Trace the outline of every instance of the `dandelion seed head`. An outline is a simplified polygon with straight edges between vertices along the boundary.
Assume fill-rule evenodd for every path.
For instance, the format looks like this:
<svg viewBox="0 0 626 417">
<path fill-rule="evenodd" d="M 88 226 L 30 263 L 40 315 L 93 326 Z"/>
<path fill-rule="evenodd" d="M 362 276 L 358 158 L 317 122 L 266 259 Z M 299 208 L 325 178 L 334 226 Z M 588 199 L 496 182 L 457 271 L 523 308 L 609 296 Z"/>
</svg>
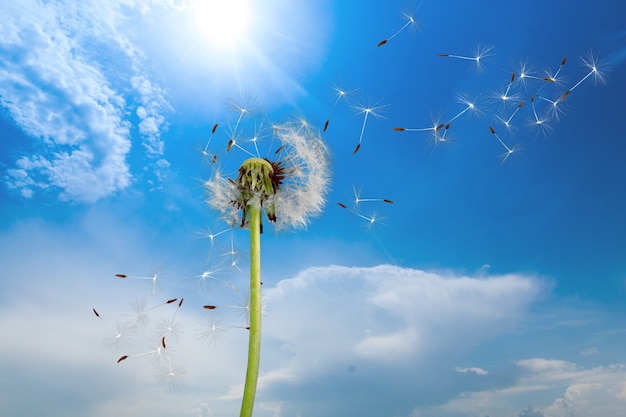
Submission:
<svg viewBox="0 0 626 417">
<path fill-rule="evenodd" d="M 279 142 L 278 146 L 279 152 L 277 161 L 270 161 L 264 158 L 250 158 L 242 164 L 237 180 L 227 178 L 220 172 L 214 172 L 211 179 L 205 183 L 208 195 L 207 203 L 213 208 L 221 212 L 225 220 L 231 224 L 239 218 L 239 211 L 244 210 L 241 224 L 245 224 L 245 207 L 250 204 L 257 204 L 264 208 L 268 219 L 275 222 L 277 230 L 288 228 L 305 228 L 311 217 L 318 215 L 323 210 L 330 177 L 328 162 L 328 151 L 319 134 L 307 123 L 297 120 L 275 126 L 274 140 Z"/>
</svg>

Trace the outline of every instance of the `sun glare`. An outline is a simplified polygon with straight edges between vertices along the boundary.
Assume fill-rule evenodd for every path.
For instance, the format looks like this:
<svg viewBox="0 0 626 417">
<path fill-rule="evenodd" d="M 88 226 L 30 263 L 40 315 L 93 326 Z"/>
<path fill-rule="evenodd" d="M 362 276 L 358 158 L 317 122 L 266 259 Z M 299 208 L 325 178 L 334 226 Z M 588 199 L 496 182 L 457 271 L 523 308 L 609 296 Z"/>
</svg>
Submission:
<svg viewBox="0 0 626 417">
<path fill-rule="evenodd" d="M 247 0 L 197 0 L 194 4 L 191 11 L 194 15 L 199 32 L 212 44 L 217 47 L 231 47 L 238 43 L 245 35 L 249 22 L 250 8 Z"/>
</svg>

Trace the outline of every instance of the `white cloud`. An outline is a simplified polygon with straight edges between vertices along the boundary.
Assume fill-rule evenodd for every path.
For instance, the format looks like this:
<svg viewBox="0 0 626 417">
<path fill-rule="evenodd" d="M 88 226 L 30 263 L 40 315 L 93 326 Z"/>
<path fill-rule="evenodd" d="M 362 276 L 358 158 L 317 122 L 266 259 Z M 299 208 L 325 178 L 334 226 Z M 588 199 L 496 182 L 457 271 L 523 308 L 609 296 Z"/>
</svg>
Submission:
<svg viewBox="0 0 626 417">
<path fill-rule="evenodd" d="M 621 417 L 626 406 L 626 365 L 618 364 L 584 369 L 571 362 L 541 358 L 533 358 L 517 361 L 516 365 L 521 375 L 511 387 L 483 391 L 463 393 L 443 406 L 427 408 L 428 415 L 455 416 L 468 415 L 468 410 L 472 410 L 473 415 L 494 415 L 515 417 L 525 415 L 552 417 L 569 417 L 573 415 L 588 416 Z M 520 412 L 523 404 L 531 404 L 532 407 Z M 416 415 L 420 415 L 416 409 Z"/>
<path fill-rule="evenodd" d="M 467 352 L 478 351 L 490 339 L 513 334 L 527 318 L 532 305 L 546 289 L 542 280 L 522 275 L 484 276 L 477 278 L 381 265 L 371 268 L 324 267 L 308 269 L 273 286 L 264 286 L 268 307 L 264 320 L 261 374 L 256 413 L 263 417 L 283 415 L 346 415 L 346 409 L 368 410 L 371 415 L 393 408 L 394 415 L 407 415 L 418 402 L 413 415 L 468 416 L 482 414 L 515 417 L 528 404 L 546 416 L 560 416 L 567 410 L 580 410 L 579 415 L 619 416 L 611 411 L 626 400 L 626 370 L 622 364 L 585 369 L 565 360 L 532 357 L 511 362 L 513 378 L 502 379 L 502 370 L 493 369 L 488 361 L 466 357 Z M 197 294 L 185 291 L 179 284 L 162 286 L 148 305 L 156 305 L 171 296 L 186 296 L 178 317 L 183 331 L 180 341 L 171 338 L 167 347 L 175 350 L 177 364 L 183 364 L 187 370 L 182 390 L 171 393 L 156 385 L 149 358 L 135 357 L 116 365 L 118 354 L 101 345 L 110 330 L 91 313 L 94 306 L 108 323 L 128 318 L 128 304 L 141 283 L 114 279 L 111 274 L 147 265 L 144 248 L 150 238 L 119 224 L 93 209 L 91 215 L 73 226 L 59 229 L 36 222 L 22 223 L 0 236 L 4 275 L 17 278 L 12 283 L 0 282 L 12 291 L 1 291 L 0 323 L 6 337 L 0 347 L 3 368 L 12 372 L 0 377 L 0 385 L 15 399 L 0 398 L 0 412 L 14 410 L 21 402 L 61 389 L 73 393 L 76 407 L 52 401 L 60 415 L 111 415 L 130 413 L 155 416 L 197 414 L 229 415 L 237 411 L 245 367 L 247 332 L 234 328 L 223 334 L 218 345 L 208 348 L 195 338 L 198 319 L 208 317 Z M 150 333 L 136 336 L 125 353 L 139 353 L 149 349 Z M 171 316 L 168 307 L 149 311 L 152 320 Z M 450 365 L 461 361 L 481 365 L 451 370 Z M 36 401 L 29 401 L 29 415 L 37 415 Z M 76 376 L 58 382 L 58 373 Z M 239 296 L 226 284 L 223 293 Z M 6 368 L 12 363 L 19 363 L 20 368 Z M 208 297 L 224 296 L 211 292 Z"/>
<path fill-rule="evenodd" d="M 462 368 L 458 367 L 454 369 L 460 373 L 466 373 L 464 374 L 470 373 L 474 373 L 478 375 L 487 375 L 488 371 L 478 367 Z"/>
<path fill-rule="evenodd" d="M 82 2 L 78 4 L 63 1 L 41 2 L 27 1 L 18 3 L 5 2 L 0 8 L 4 18 L 0 32 L 0 104 L 6 108 L 17 125 L 35 141 L 32 154 L 18 159 L 16 167 L 8 169 L 4 178 L 10 188 L 18 190 L 24 197 L 31 197 L 35 191 L 55 187 L 61 190 L 60 197 L 66 200 L 92 202 L 128 187 L 131 182 L 131 171 L 127 160 L 131 146 L 131 124 L 128 119 L 127 100 L 121 92 L 129 87 L 121 84 L 118 72 L 134 72 L 130 87 L 135 90 L 146 114 L 138 126 L 149 158 L 163 155 L 164 145 L 159 135 L 167 125 L 163 113 L 170 110 L 162 91 L 139 70 L 142 55 L 117 26 L 123 21 L 118 13 L 119 4 L 115 2 Z M 111 65 L 112 58 L 108 54 L 115 56 L 115 65 Z"/>
<path fill-rule="evenodd" d="M 598 355 L 600 352 L 598 348 L 596 347 L 591 347 L 581 350 L 580 354 L 584 356 L 591 356 Z"/>
<path fill-rule="evenodd" d="M 268 314 L 264 327 L 265 348 L 270 362 L 281 371 L 276 374 L 290 377 L 282 380 L 276 378 L 260 379 L 259 388 L 273 399 L 289 387 L 302 387 L 314 380 L 336 374 L 339 369 L 356 370 L 365 386 L 384 380 L 388 390 L 398 389 L 409 381 L 419 381 L 418 386 L 427 383 L 420 375 L 427 368 L 434 371 L 442 357 L 452 361 L 459 351 L 465 351 L 503 333 L 510 333 L 528 313 L 529 306 L 546 290 L 543 282 L 533 277 L 520 275 L 508 275 L 478 278 L 434 273 L 385 265 L 371 268 L 352 268 L 336 266 L 307 269 L 291 279 L 280 281 L 275 288 L 267 288 Z M 358 369 L 376 369 L 369 383 L 365 374 L 359 374 Z M 483 375 L 488 372 L 480 368 L 470 368 L 465 371 Z"/>
<path fill-rule="evenodd" d="M 148 78 L 142 75 L 137 75 L 131 78 L 132 85 L 140 95 L 140 101 L 142 105 L 138 108 L 136 114 L 140 119 L 139 130 L 143 138 L 143 144 L 149 157 L 154 158 L 164 154 L 164 143 L 160 137 L 162 132 L 167 126 L 163 113 L 172 109 L 164 98 L 164 94 L 159 87 L 154 85 Z"/>
</svg>

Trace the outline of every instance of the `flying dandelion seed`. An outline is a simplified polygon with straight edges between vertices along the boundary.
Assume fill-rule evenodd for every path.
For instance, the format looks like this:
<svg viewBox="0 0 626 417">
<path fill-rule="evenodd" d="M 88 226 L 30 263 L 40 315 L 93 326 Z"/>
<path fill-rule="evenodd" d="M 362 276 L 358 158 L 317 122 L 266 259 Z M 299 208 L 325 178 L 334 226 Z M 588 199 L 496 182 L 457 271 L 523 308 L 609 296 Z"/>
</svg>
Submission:
<svg viewBox="0 0 626 417">
<path fill-rule="evenodd" d="M 452 54 L 446 53 L 441 53 L 437 55 L 440 57 L 450 58 L 469 61 L 475 62 L 476 66 L 476 71 L 481 72 L 483 68 L 483 64 L 486 58 L 493 56 L 491 53 L 494 47 L 484 47 L 478 44 L 475 49 L 474 55 L 470 56 Z"/>
<path fill-rule="evenodd" d="M 231 99 L 230 104 L 239 114 L 234 127 L 232 130 L 232 136 L 236 135 L 240 124 L 242 120 L 245 115 L 250 115 L 256 110 L 257 106 L 256 99 L 253 95 L 246 93 L 242 93 L 238 101 L 232 100 Z"/>
<path fill-rule="evenodd" d="M 359 204 L 364 203 L 381 202 L 389 204 L 393 204 L 393 201 L 389 199 L 383 198 L 364 198 L 360 196 L 361 192 L 361 190 L 353 186 L 354 200 L 354 205 L 355 209 L 358 208 Z"/>
<path fill-rule="evenodd" d="M 155 272 L 152 276 L 134 276 L 121 273 L 119 273 L 115 274 L 115 277 L 122 279 L 136 280 L 143 281 L 151 281 L 152 285 L 151 290 L 154 291 L 158 286 L 158 284 L 159 274 Z"/>
<path fill-rule="evenodd" d="M 345 89 L 334 86 L 333 87 L 334 92 L 336 97 L 330 110 L 329 115 L 325 123 L 323 128 L 323 132 L 326 132 L 330 122 L 333 112 L 339 101 L 344 100 L 349 104 L 349 100 L 348 97 L 355 93 L 358 89 Z"/>
<path fill-rule="evenodd" d="M 468 112 L 478 113 L 478 109 L 474 101 L 469 99 L 466 95 L 460 95 L 456 98 L 458 102 L 465 105 L 466 107 L 449 120 L 444 123 L 444 127 L 449 128 L 448 124 L 449 125 L 464 114 Z M 438 130 L 442 128 L 440 126 Z"/>
<path fill-rule="evenodd" d="M 560 81 L 559 76 L 561 72 L 567 61 L 567 57 L 564 57 L 561 62 L 560 66 L 554 74 L 550 74 L 549 72 L 546 72 L 546 76 L 542 79 L 545 81 L 551 83 L 556 83 Z"/>
<path fill-rule="evenodd" d="M 490 132 L 494 135 L 501 145 L 505 148 L 506 152 L 502 155 L 502 163 L 503 163 L 518 149 L 515 147 L 511 148 L 503 141 L 492 126 L 489 126 L 489 128 Z"/>
<path fill-rule="evenodd" d="M 386 106 L 371 105 L 369 106 L 354 106 L 355 110 L 357 110 L 357 114 L 364 114 L 363 124 L 362 125 L 359 140 L 353 152 L 354 155 L 360 150 L 367 122 L 370 115 L 377 118 L 382 117 L 379 111 Z"/>
<path fill-rule="evenodd" d="M 509 82 L 508 82 L 504 91 L 501 90 L 497 93 L 492 96 L 492 98 L 498 101 L 505 107 L 510 103 L 519 101 L 519 95 L 512 92 L 511 90 L 517 81 L 515 72 L 512 72 Z"/>
<path fill-rule="evenodd" d="M 549 104 L 548 113 L 552 116 L 545 119 L 555 119 L 557 122 L 564 113 L 563 103 L 562 105 L 563 100 L 562 97 L 556 100 L 552 100 L 546 97 L 536 94 L 535 97 L 539 100 L 541 100 Z"/>
<path fill-rule="evenodd" d="M 227 329 L 236 329 L 249 330 L 249 326 L 240 326 L 228 324 L 216 313 L 212 313 L 210 318 L 204 318 L 200 320 L 200 327 L 196 332 L 196 338 L 210 347 L 218 344 L 219 341 L 223 336 Z"/>
<path fill-rule="evenodd" d="M 112 325 L 108 322 L 93 308 L 92 310 L 98 319 L 106 326 L 110 333 L 109 337 L 105 338 L 103 342 L 105 346 L 112 348 L 118 353 L 129 346 L 131 341 L 131 336 L 136 335 L 136 329 L 128 322 L 121 322 L 119 321 Z"/>
<path fill-rule="evenodd" d="M 393 131 L 404 132 L 437 132 L 446 126 L 445 125 L 444 123 L 434 122 L 434 123 L 431 127 L 418 128 L 396 127 L 392 128 Z"/>
<path fill-rule="evenodd" d="M 598 64 L 598 57 L 591 52 L 590 52 L 585 56 L 581 58 L 581 59 L 585 67 L 589 68 L 589 72 L 584 76 L 570 88 L 563 93 L 560 99 L 563 102 L 570 94 L 574 90 L 590 77 L 593 76 L 594 82 L 597 83 L 604 83 L 605 81 L 604 75 L 600 72 Z"/>
<path fill-rule="evenodd" d="M 181 365 L 174 366 L 171 362 L 166 363 L 158 366 L 156 372 L 154 376 L 160 385 L 166 386 L 169 390 L 174 391 L 178 391 L 183 385 L 183 378 L 186 373 L 185 368 Z"/>
<path fill-rule="evenodd" d="M 359 212 L 348 207 L 344 204 L 339 202 L 337 204 L 342 208 L 354 215 L 365 221 L 366 227 L 370 228 L 376 223 L 380 221 L 380 220 L 375 213 L 371 215 L 368 216 L 360 213 Z"/>
<path fill-rule="evenodd" d="M 213 164 L 217 163 L 217 155 L 215 154 L 210 154 L 208 151 L 212 139 L 218 127 L 218 126 L 217 122 L 213 127 L 210 134 L 209 138 L 206 143 L 204 148 L 201 153 L 206 161 L 210 160 Z"/>
<path fill-rule="evenodd" d="M 412 14 L 409 14 L 405 12 L 403 12 L 404 17 L 408 20 L 407 21 L 399 30 L 389 37 L 381 41 L 376 46 L 380 47 L 386 44 L 406 29 L 410 27 L 414 30 L 417 25 L 417 24 Z"/>
<path fill-rule="evenodd" d="M 525 103 L 524 101 L 521 101 L 512 113 L 506 120 L 502 119 L 500 119 L 504 125 L 508 128 L 511 128 L 511 122 L 518 112 L 521 110 Z"/>
<path fill-rule="evenodd" d="M 533 117 L 530 123 L 532 127 L 535 127 L 539 129 L 538 132 L 545 134 L 551 131 L 552 127 L 550 126 L 548 117 L 540 117 L 536 109 L 535 100 L 536 94 L 530 98 Z"/>
</svg>

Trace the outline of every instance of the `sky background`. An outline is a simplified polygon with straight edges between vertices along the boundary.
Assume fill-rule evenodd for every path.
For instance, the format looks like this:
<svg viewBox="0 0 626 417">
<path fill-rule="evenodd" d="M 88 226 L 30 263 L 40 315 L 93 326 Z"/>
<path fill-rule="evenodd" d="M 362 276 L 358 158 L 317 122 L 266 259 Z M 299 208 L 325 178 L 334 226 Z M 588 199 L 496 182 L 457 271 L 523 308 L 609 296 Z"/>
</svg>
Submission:
<svg viewBox="0 0 626 417">
<path fill-rule="evenodd" d="M 623 127 L 626 60 L 626 7 L 615 1 L 423 1 L 239 0 L 234 13 L 205 2 L 152 0 L 64 1 L 0 1 L 0 213 L 0 414 L 8 416 L 229 416 L 238 413 L 246 362 L 247 334 L 239 309 L 203 310 L 202 305 L 240 305 L 246 291 L 246 230 L 232 230 L 206 205 L 203 184 L 211 175 L 213 162 L 202 153 L 211 137 L 210 152 L 234 171 L 247 155 L 236 148 L 226 153 L 230 133 L 239 132 L 242 146 L 253 152 L 251 138 L 258 133 L 260 149 L 268 148 L 273 124 L 301 118 L 319 130 L 331 153 L 332 183 L 324 212 L 304 230 L 275 232 L 267 224 L 262 238 L 265 315 L 256 416 L 523 417 L 593 416 L 621 417 L 626 406 L 626 255 L 626 135 Z M 160 384 L 159 361 L 149 354 L 159 344 L 163 319 L 179 329 L 167 342 L 178 384 Z M 361 198 L 388 199 L 395 203 L 355 202 L 355 190 Z M 117 273 L 157 279 L 118 279 Z M 432 129 L 418 132 L 392 130 L 397 127 Z M 123 329 L 124 337 L 113 339 L 115 329 Z M 218 337 L 205 337 L 215 325 Z"/>
</svg>

